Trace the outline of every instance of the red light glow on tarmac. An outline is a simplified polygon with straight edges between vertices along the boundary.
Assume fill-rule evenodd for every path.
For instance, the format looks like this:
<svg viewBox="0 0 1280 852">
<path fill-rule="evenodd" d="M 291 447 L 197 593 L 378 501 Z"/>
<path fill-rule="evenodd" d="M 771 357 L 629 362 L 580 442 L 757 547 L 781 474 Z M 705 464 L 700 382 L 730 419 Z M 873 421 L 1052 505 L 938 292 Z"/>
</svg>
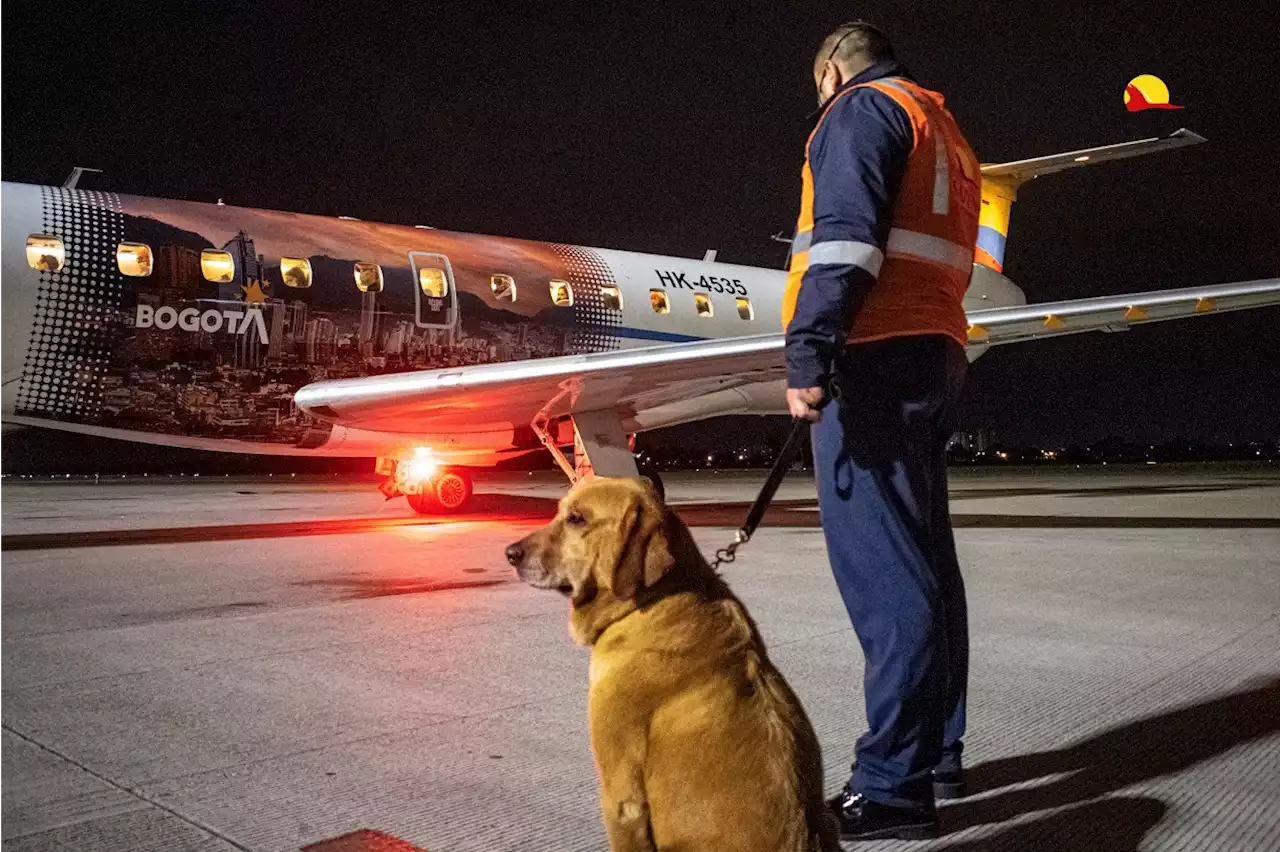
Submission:
<svg viewBox="0 0 1280 852">
<path fill-rule="evenodd" d="M 435 520 L 418 524 L 390 527 L 386 530 L 402 537 L 422 542 L 435 540 L 459 533 L 459 531 L 501 527 L 509 528 L 519 519 L 485 520 L 467 518 L 454 521 Z M 536 526 L 539 522 L 535 520 L 528 520 L 529 526 Z"/>
</svg>

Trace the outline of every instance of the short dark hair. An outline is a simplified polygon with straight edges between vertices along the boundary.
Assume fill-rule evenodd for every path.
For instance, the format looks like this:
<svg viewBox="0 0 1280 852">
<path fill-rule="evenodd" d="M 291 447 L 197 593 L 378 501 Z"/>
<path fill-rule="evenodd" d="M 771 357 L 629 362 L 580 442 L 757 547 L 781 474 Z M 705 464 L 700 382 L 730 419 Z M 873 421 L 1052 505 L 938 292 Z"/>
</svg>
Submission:
<svg viewBox="0 0 1280 852">
<path fill-rule="evenodd" d="M 872 64 L 895 59 L 894 52 L 888 38 L 880 29 L 865 21 L 857 20 L 842 24 L 831 32 L 823 41 L 815 59 L 815 66 L 829 59 L 840 65 L 844 66 L 855 60 L 860 59 Z"/>
</svg>

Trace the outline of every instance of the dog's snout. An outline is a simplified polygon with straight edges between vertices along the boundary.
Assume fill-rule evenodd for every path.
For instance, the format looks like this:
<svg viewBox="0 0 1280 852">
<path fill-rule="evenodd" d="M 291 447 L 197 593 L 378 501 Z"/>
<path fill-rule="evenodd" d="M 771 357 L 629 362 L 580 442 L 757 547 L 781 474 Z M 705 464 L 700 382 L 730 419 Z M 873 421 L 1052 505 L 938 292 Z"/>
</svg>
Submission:
<svg viewBox="0 0 1280 852">
<path fill-rule="evenodd" d="M 525 553 L 524 549 L 519 542 L 508 546 L 505 552 L 507 560 L 512 567 L 518 567 L 524 557 Z"/>
</svg>

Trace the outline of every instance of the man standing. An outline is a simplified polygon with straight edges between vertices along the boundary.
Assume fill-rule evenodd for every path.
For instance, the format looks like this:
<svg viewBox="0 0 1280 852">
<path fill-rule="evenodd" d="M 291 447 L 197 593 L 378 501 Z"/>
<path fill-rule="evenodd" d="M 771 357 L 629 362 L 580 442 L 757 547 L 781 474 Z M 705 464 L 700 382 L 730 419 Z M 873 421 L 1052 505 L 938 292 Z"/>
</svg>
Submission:
<svg viewBox="0 0 1280 852">
<path fill-rule="evenodd" d="M 783 309 L 788 373 L 787 401 L 792 415 L 813 421 L 812 440 L 822 521 L 834 574 L 864 653 L 867 732 L 859 739 L 851 780 L 832 803 L 844 839 L 925 839 L 938 833 L 934 800 L 964 795 L 961 762 L 968 656 L 967 613 L 949 514 L 944 455 L 966 369 L 967 325 L 962 303 L 971 272 L 980 205 L 980 166 L 939 94 L 918 86 L 898 62 L 884 33 L 863 21 L 840 26 L 823 41 L 813 69 L 822 113 L 806 147 L 801 206 Z M 820 414 L 817 407 L 829 382 L 835 400 Z"/>
</svg>

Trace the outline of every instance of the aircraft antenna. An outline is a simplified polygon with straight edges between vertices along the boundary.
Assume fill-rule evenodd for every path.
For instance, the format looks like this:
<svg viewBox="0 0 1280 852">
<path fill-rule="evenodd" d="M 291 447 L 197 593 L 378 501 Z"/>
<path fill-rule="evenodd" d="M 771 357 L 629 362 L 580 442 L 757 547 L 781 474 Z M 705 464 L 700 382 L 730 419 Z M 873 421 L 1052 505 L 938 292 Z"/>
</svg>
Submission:
<svg viewBox="0 0 1280 852">
<path fill-rule="evenodd" d="M 102 173 L 101 169 L 86 167 L 74 166 L 72 172 L 64 182 L 61 188 L 76 189 L 81 176 L 86 172 Z"/>
</svg>

